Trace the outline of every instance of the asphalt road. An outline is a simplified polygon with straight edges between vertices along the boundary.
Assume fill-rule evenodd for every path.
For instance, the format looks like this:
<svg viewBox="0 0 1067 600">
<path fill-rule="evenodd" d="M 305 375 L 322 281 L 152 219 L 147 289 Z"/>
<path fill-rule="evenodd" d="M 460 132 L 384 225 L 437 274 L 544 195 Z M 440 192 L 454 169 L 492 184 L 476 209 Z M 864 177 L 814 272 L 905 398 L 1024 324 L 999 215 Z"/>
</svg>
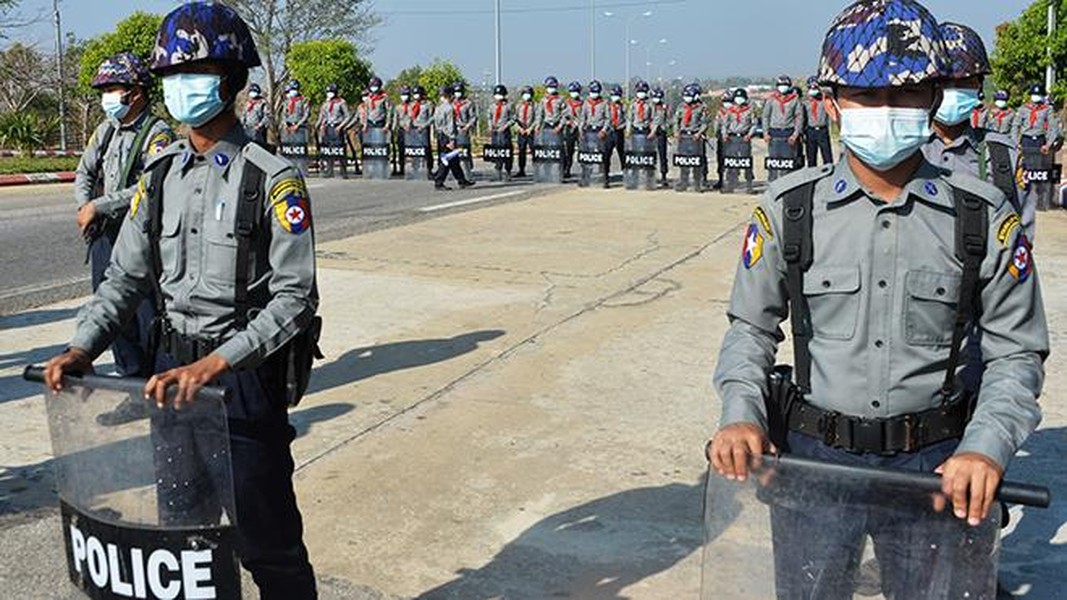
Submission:
<svg viewBox="0 0 1067 600">
<path fill-rule="evenodd" d="M 75 224 L 71 184 L 42 185 L 0 188 L 0 210 L 5 217 L 0 224 L 0 314 L 8 314 L 89 293 L 88 267 L 85 263 L 86 249 Z M 524 199 L 554 187 L 519 181 L 507 184 L 483 182 L 471 189 L 446 193 L 434 191 L 430 182 L 341 180 L 312 179 L 308 181 L 314 208 L 317 241 L 321 242 L 432 218 L 460 210 L 472 210 L 497 203 Z"/>
</svg>

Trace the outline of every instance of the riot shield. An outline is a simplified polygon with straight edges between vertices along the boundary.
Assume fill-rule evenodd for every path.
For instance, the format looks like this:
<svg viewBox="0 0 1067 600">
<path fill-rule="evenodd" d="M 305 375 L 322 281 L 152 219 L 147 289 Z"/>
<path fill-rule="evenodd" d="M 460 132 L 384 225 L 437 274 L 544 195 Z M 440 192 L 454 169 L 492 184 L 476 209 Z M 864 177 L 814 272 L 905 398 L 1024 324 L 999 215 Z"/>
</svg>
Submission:
<svg viewBox="0 0 1067 600">
<path fill-rule="evenodd" d="M 723 162 L 725 173 L 724 185 L 722 189 L 723 193 L 733 193 L 736 189 L 741 171 L 745 171 L 748 191 L 752 192 L 753 172 L 753 163 L 751 142 L 744 140 L 743 136 L 731 135 L 725 141 L 725 146 Z"/>
<path fill-rule="evenodd" d="M 463 151 L 460 158 L 460 164 L 466 180 L 473 181 L 473 166 L 472 141 L 469 133 L 462 132 L 458 132 L 456 138 L 456 147 Z"/>
<path fill-rule="evenodd" d="M 940 496 L 940 480 L 936 475 L 860 466 L 827 463 L 804 458 L 764 456 L 745 483 L 729 481 L 713 472 L 709 473 L 705 503 L 705 542 L 702 571 L 702 600 L 722 600 L 775 597 L 802 600 L 868 598 L 995 599 L 1000 515 L 998 510 L 976 528 L 953 516 L 951 507 L 938 511 L 934 498 Z M 1048 507 L 1049 497 L 1047 489 L 1004 482 L 999 491 L 999 500 Z"/>
<path fill-rule="evenodd" d="M 577 154 L 577 160 L 581 169 L 578 183 L 580 187 L 588 187 L 592 182 L 592 177 L 595 172 L 603 170 L 603 143 L 597 131 L 582 131 L 580 148 Z"/>
<path fill-rule="evenodd" d="M 771 136 L 768 147 L 768 155 L 764 161 L 768 176 L 768 181 L 773 181 L 799 168 L 801 162 L 798 158 L 796 146 L 790 145 L 787 137 Z"/>
<path fill-rule="evenodd" d="M 98 600 L 125 598 L 241 598 L 234 497 L 224 390 L 204 389 L 191 404 L 176 409 L 172 404 L 160 410 L 153 401 L 145 404 L 150 418 L 116 426 L 103 426 L 95 419 L 130 397 L 142 402 L 143 381 L 92 376 L 64 378 L 64 390 L 56 395 L 47 390 L 44 397 L 52 443 L 69 580 L 89 597 Z M 29 367 L 24 376 L 30 381 L 42 381 L 42 369 Z"/>
<path fill-rule="evenodd" d="M 643 181 L 645 190 L 653 190 L 655 182 L 654 173 L 657 158 L 655 146 L 645 133 L 634 133 L 631 137 L 625 154 L 624 175 L 624 185 L 627 190 L 637 190 Z"/>
<path fill-rule="evenodd" d="M 483 160 L 487 163 L 494 165 L 493 174 L 494 181 L 510 181 L 510 170 L 514 151 L 512 146 L 510 133 L 506 132 L 493 132 L 491 136 L 490 143 L 483 147 Z"/>
<path fill-rule="evenodd" d="M 370 127 L 364 131 L 362 138 L 363 173 L 365 178 L 378 180 L 390 178 L 390 166 L 389 133 L 385 128 Z"/>
<path fill-rule="evenodd" d="M 431 154 L 430 135 L 428 130 L 420 131 L 414 128 L 404 132 L 405 139 L 404 158 L 407 162 L 405 170 L 405 179 L 410 180 L 426 180 L 429 158 Z"/>
<path fill-rule="evenodd" d="M 533 148 L 534 180 L 538 183 L 563 183 L 563 172 L 564 150 L 562 136 L 553 129 L 545 128 L 535 139 Z"/>
<path fill-rule="evenodd" d="M 317 147 L 318 152 L 316 159 L 319 166 L 319 176 L 334 177 L 334 162 L 340 164 L 341 173 L 343 177 L 347 178 L 347 148 L 344 130 L 328 126 Z"/>
<path fill-rule="evenodd" d="M 673 163 L 679 170 L 679 177 L 675 189 L 683 192 L 688 190 L 692 180 L 692 188 L 700 194 L 704 181 L 704 174 L 707 167 L 707 161 L 704 152 L 704 143 L 702 139 L 688 135 L 682 135 L 675 151 Z"/>
</svg>

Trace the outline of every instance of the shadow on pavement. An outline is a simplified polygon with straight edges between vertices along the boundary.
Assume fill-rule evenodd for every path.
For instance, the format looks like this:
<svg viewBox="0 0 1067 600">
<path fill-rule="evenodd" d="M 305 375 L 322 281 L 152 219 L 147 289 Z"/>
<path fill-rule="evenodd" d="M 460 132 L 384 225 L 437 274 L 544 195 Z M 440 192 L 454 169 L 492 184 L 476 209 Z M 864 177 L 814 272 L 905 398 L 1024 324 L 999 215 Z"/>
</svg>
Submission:
<svg viewBox="0 0 1067 600">
<path fill-rule="evenodd" d="M 334 403 L 322 405 L 312 406 L 291 412 L 289 416 L 289 421 L 296 431 L 296 438 L 303 437 L 308 434 L 314 424 L 334 419 L 344 415 L 354 410 L 356 406 L 346 403 Z"/>
<path fill-rule="evenodd" d="M 502 330 L 484 330 L 467 333 L 450 338 L 407 341 L 390 343 L 351 350 L 338 358 L 315 369 L 309 384 L 308 394 L 343 386 L 379 375 L 447 361 L 477 349 L 480 344 L 499 338 L 506 333 Z"/>
<path fill-rule="evenodd" d="M 702 547 L 704 540 L 702 518 L 706 481 L 705 475 L 693 484 L 673 483 L 664 486 L 639 488 L 614 494 L 550 516 L 535 524 L 506 546 L 487 564 L 481 568 L 460 570 L 456 579 L 418 596 L 420 600 L 475 600 L 493 598 L 523 599 L 578 598 L 585 600 L 623 599 L 622 590 L 642 580 L 667 570 Z"/>
<path fill-rule="evenodd" d="M 28 398 L 42 393 L 42 385 L 25 381 L 22 376 L 23 367 L 32 364 L 42 364 L 49 359 L 65 350 L 66 344 L 60 344 L 6 354 L 0 354 L 0 369 L 18 369 L 10 375 L 0 376 L 0 403 Z M 105 372 L 109 367 L 105 365 L 97 368 L 98 372 Z"/>
<path fill-rule="evenodd" d="M 0 316 L 0 331 L 31 327 L 51 323 L 74 318 L 80 308 L 53 309 L 44 309 L 25 312 L 9 315 Z"/>
<path fill-rule="evenodd" d="M 1052 503 L 1048 509 L 1016 507 L 1012 510 L 1013 520 L 1016 514 L 1020 515 L 1013 529 L 1002 538 L 1000 581 L 1005 590 L 1015 593 L 1013 597 L 1039 600 L 1063 597 L 1067 581 L 1067 473 L 1063 460 L 1067 455 L 1067 427 L 1041 429 L 1032 434 L 1023 448 L 1024 453 L 1014 458 L 1006 476 L 1009 480 L 1045 486 L 1051 491 Z"/>
</svg>

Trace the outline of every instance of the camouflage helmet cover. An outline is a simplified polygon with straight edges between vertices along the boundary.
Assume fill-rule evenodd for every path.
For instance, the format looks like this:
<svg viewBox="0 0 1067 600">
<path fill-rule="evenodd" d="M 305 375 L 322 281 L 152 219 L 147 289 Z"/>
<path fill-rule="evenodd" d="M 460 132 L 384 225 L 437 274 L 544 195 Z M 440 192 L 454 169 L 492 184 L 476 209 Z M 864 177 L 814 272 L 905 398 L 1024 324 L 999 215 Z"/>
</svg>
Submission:
<svg viewBox="0 0 1067 600">
<path fill-rule="evenodd" d="M 91 87 L 99 89 L 111 85 L 148 86 L 150 82 L 150 74 L 141 59 L 129 52 L 123 52 L 105 59 L 101 64 L 91 83 Z"/>
<path fill-rule="evenodd" d="M 955 23 L 944 23 L 939 27 L 949 60 L 948 77 L 952 79 L 965 79 L 976 76 L 984 76 L 992 72 L 985 46 L 980 36 L 971 28 Z"/>
<path fill-rule="evenodd" d="M 820 84 L 867 88 L 897 87 L 918 84 L 944 77 L 948 70 L 948 58 L 937 22 L 927 9 L 913 0 L 861 0 L 852 4 L 837 16 L 826 35 L 820 60 L 819 77 Z"/>
<path fill-rule="evenodd" d="M 202 2 L 190 2 L 175 9 L 164 18 L 157 37 L 151 70 L 155 72 L 187 63 L 210 60 L 234 63 L 250 69 L 261 65 L 259 54 L 247 25 L 233 9 L 221 4 Z"/>
</svg>

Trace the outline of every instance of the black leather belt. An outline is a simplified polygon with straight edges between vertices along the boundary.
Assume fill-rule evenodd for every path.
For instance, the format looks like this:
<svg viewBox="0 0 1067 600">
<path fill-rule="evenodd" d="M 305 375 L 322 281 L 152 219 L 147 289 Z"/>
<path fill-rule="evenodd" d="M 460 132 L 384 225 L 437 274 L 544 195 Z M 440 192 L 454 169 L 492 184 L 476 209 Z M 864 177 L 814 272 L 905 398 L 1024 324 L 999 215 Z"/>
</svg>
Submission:
<svg viewBox="0 0 1067 600">
<path fill-rule="evenodd" d="M 827 129 L 827 126 L 808 126 L 807 128 L 811 130 L 823 130 Z"/>
<path fill-rule="evenodd" d="M 160 348 L 169 356 L 182 365 L 186 365 L 194 363 L 209 355 L 222 345 L 223 341 L 219 339 L 207 338 L 199 338 L 183 334 L 167 327 L 163 327 Z"/>
<path fill-rule="evenodd" d="M 968 418 L 969 401 L 958 401 L 951 404 L 920 412 L 886 418 L 867 419 L 824 410 L 806 402 L 795 402 L 788 413 L 787 426 L 790 431 L 818 439 L 829 446 L 856 453 L 893 454 L 900 452 L 912 452 L 943 441 L 962 437 Z"/>
</svg>

